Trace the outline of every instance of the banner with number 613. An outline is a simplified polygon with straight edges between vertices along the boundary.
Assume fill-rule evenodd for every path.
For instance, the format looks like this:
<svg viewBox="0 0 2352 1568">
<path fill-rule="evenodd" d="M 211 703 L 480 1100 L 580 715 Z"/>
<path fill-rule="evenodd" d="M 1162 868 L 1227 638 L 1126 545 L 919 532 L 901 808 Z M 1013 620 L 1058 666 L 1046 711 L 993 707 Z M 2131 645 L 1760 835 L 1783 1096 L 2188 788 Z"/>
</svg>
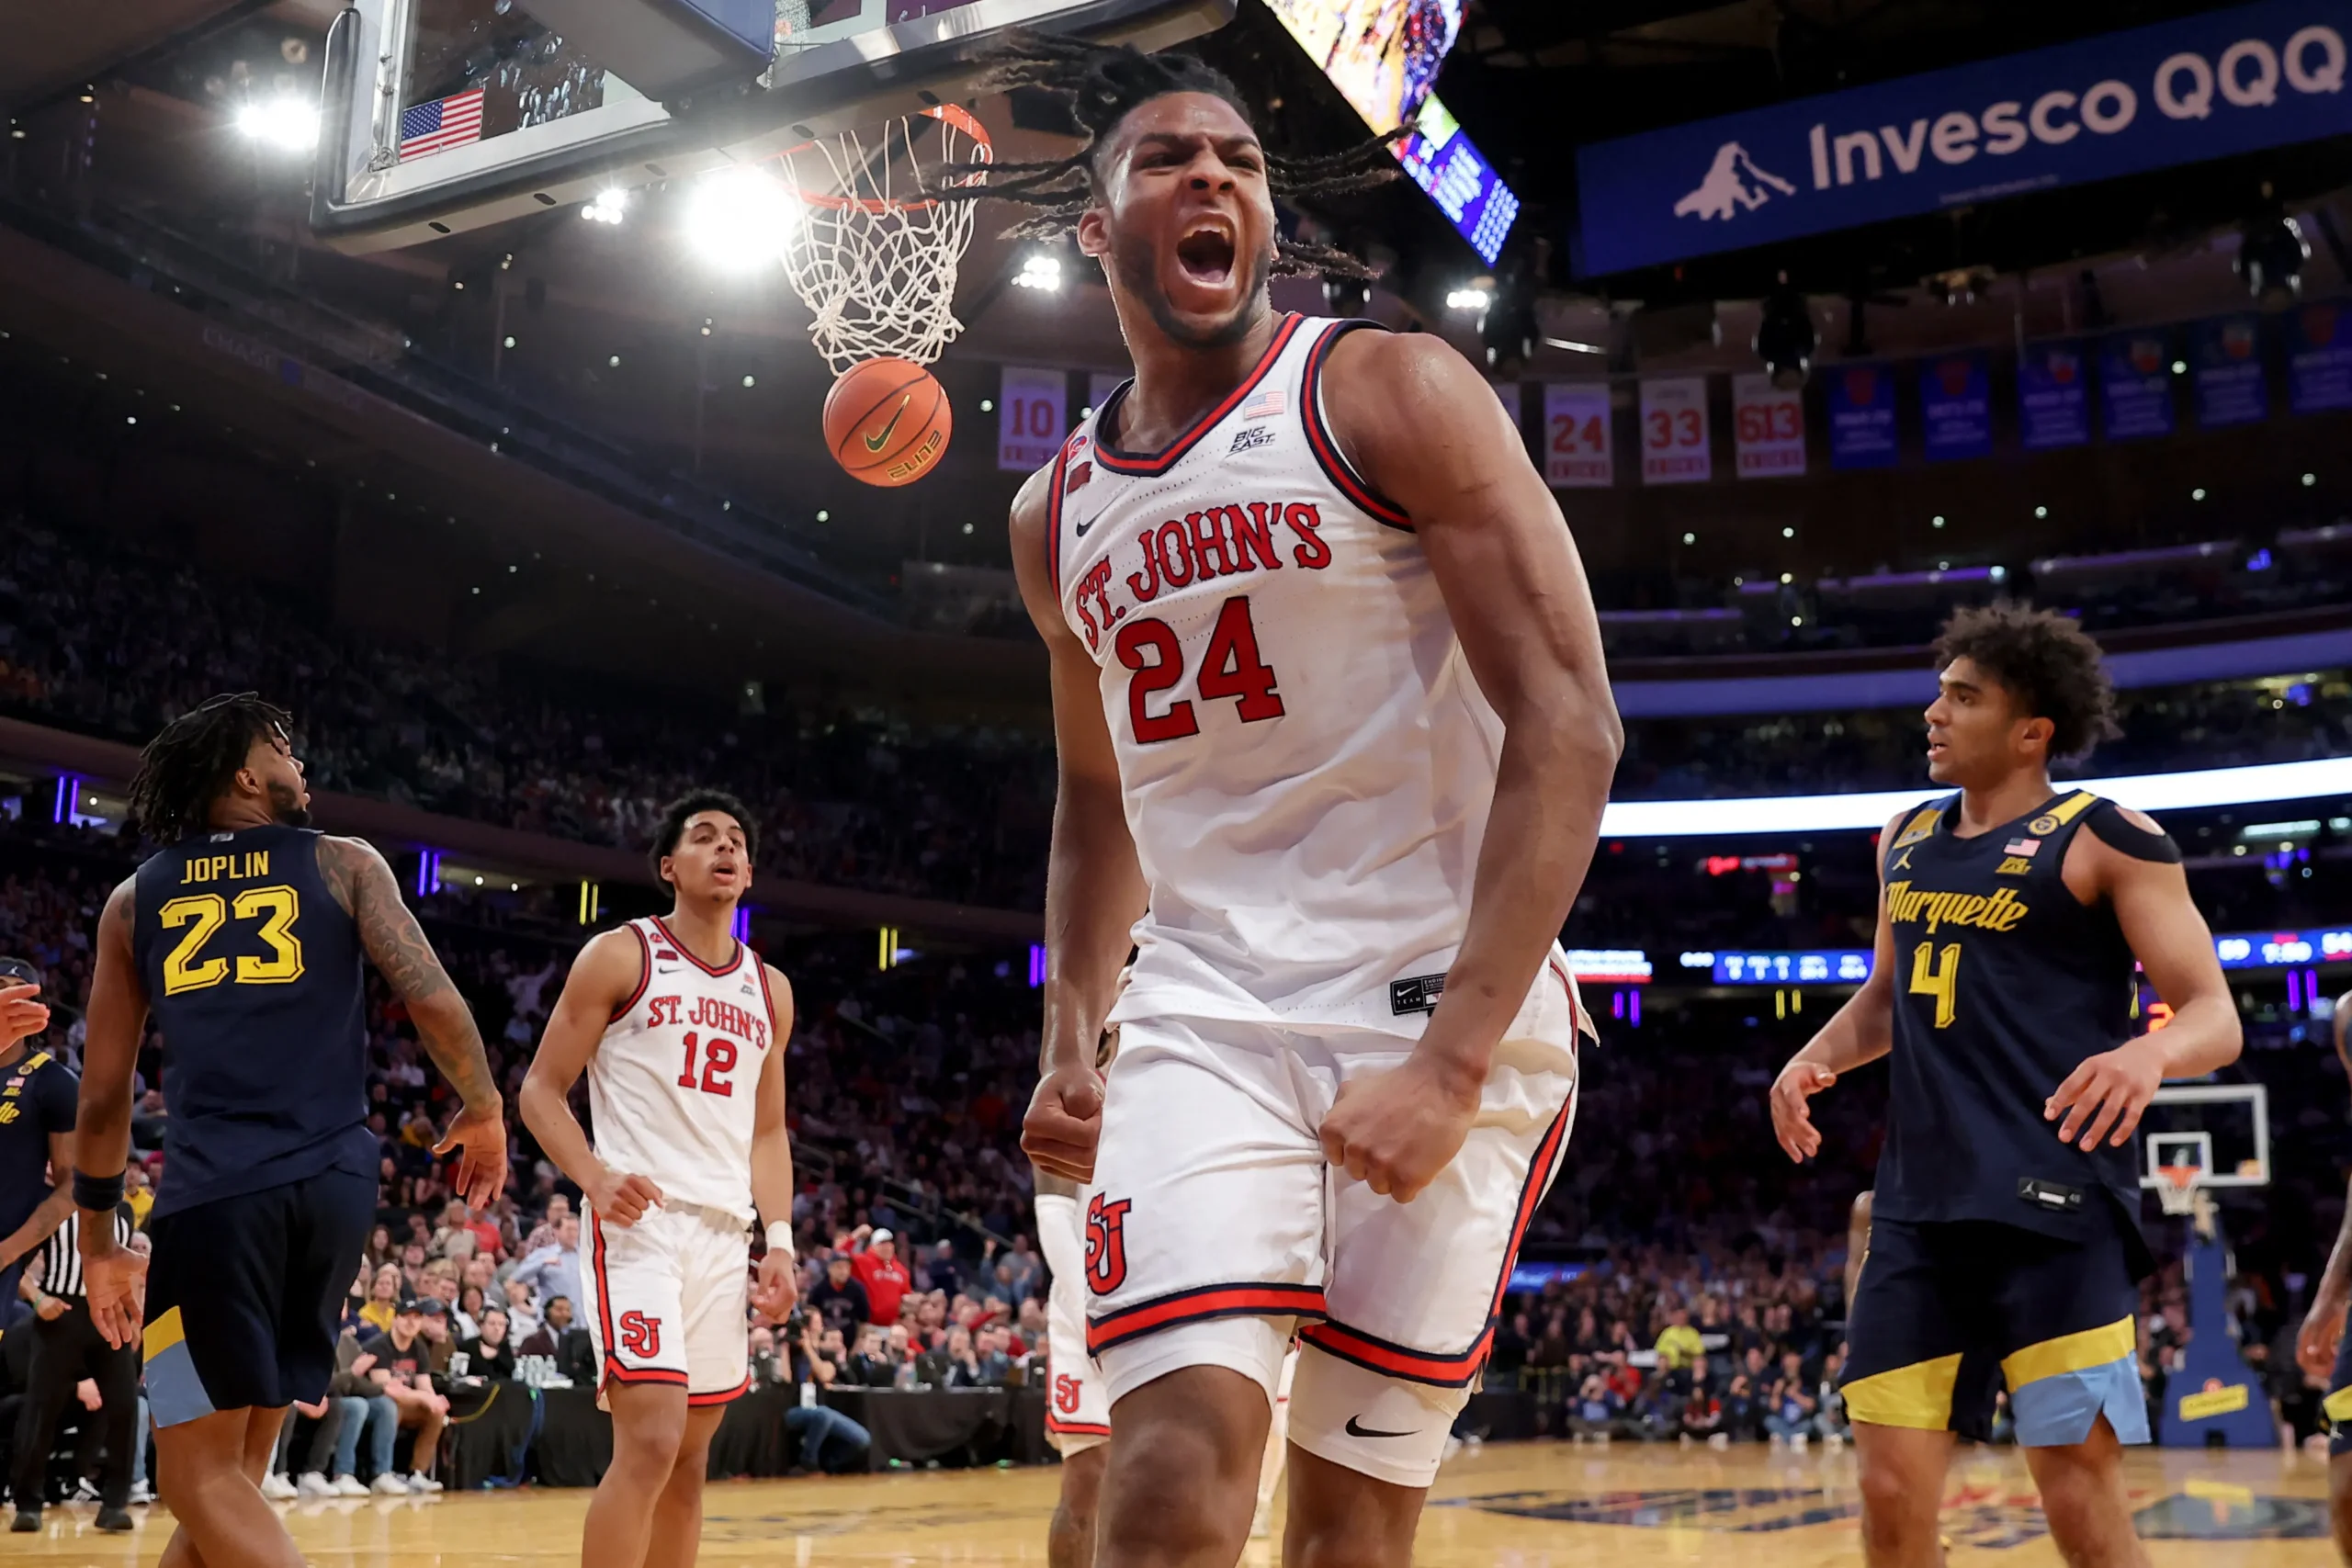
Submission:
<svg viewBox="0 0 2352 1568">
<path fill-rule="evenodd" d="M 1775 387 L 1768 374 L 1746 373 L 1732 378 L 1736 469 L 1739 479 L 1801 477 L 1806 472 L 1806 436 L 1802 392 Z"/>
</svg>

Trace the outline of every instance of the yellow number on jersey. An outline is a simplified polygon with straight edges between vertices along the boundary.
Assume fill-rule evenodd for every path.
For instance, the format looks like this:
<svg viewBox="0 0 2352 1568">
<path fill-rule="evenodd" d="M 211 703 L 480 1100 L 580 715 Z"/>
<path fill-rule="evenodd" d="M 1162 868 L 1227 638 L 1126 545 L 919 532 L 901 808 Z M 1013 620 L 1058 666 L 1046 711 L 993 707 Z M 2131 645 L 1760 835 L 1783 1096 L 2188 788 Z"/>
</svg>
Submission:
<svg viewBox="0 0 2352 1568">
<path fill-rule="evenodd" d="M 165 930 L 187 926 L 190 928 L 164 959 L 163 966 L 164 994 L 168 996 L 216 986 L 227 978 L 230 967 L 226 959 L 215 958 L 195 963 L 195 954 L 228 918 L 223 898 L 208 894 L 177 897 L 166 903 L 158 910 L 158 919 Z"/>
<path fill-rule="evenodd" d="M 233 977 L 240 984 L 289 984 L 304 973 L 301 945 L 292 929 L 299 913 L 299 894 L 291 886 L 274 886 L 244 890 L 236 897 L 232 911 L 239 920 L 261 919 L 260 938 L 271 950 L 270 957 L 237 956 Z M 159 921 L 165 929 L 190 928 L 163 961 L 164 988 L 167 996 L 215 987 L 231 978 L 231 963 L 225 958 L 197 959 L 201 948 L 229 919 L 232 907 L 217 895 L 186 896 L 167 902 L 158 911 Z"/>
<path fill-rule="evenodd" d="M 291 930 L 299 912 L 299 896 L 295 888 L 283 885 L 252 888 L 237 895 L 232 910 L 241 920 L 266 917 L 257 935 L 273 950 L 271 958 L 240 955 L 236 962 L 236 981 L 241 984 L 287 984 L 300 977 L 304 971 L 301 944 Z"/>
<path fill-rule="evenodd" d="M 1934 1026 L 1939 1029 L 1948 1027 L 1955 1018 L 1958 972 L 1962 951 L 1959 943 L 1947 944 L 1938 953 L 1931 942 L 1922 942 L 1915 951 L 1908 987 L 1909 993 L 1932 996 L 1936 1001 Z"/>
</svg>

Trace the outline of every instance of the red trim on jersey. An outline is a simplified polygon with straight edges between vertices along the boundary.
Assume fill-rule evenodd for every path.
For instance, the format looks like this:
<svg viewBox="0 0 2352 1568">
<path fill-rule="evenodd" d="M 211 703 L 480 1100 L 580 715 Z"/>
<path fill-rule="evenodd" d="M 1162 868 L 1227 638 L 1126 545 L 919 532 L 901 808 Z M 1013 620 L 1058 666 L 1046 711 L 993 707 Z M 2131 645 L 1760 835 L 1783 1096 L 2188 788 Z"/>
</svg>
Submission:
<svg viewBox="0 0 2352 1568">
<path fill-rule="evenodd" d="M 1045 1428 L 1049 1432 L 1065 1435 L 1110 1437 L 1112 1429 L 1107 1423 L 1072 1423 L 1060 1421 L 1053 1414 L 1049 1405 L 1045 1420 Z"/>
<path fill-rule="evenodd" d="M 1573 1088 L 1566 1104 L 1554 1119 L 1533 1157 L 1517 1205 L 1513 1226 L 1491 1295 L 1487 1325 L 1468 1349 L 1453 1355 L 1432 1354 L 1387 1341 L 1334 1321 L 1306 1325 L 1299 1331 L 1301 1339 L 1326 1352 L 1371 1370 L 1410 1381 L 1448 1387 L 1464 1386 L 1476 1375 L 1491 1349 L 1495 1319 L 1504 1299 L 1516 1258 L 1534 1212 L 1548 1190 L 1563 1156 L 1576 1103 Z"/>
<path fill-rule="evenodd" d="M 755 969 L 770 1024 L 770 1049 L 781 1046 L 779 1022 L 773 997 L 766 963 L 763 960 L 755 963 Z"/>
<path fill-rule="evenodd" d="M 654 925 L 677 950 L 684 958 L 707 975 L 717 977 L 731 975 L 740 967 L 748 950 L 746 944 L 740 941 L 736 942 L 734 957 L 723 967 L 715 967 L 705 963 L 668 928 L 660 916 L 650 917 Z"/>
<path fill-rule="evenodd" d="M 1415 529 L 1408 513 L 1401 506 L 1381 495 L 1356 473 L 1324 423 L 1318 381 L 1324 362 L 1337 342 L 1354 330 L 1378 327 L 1378 323 L 1362 321 L 1340 321 L 1327 330 L 1308 354 L 1301 398 L 1301 413 L 1310 449 L 1327 476 L 1351 502 L 1382 524 L 1409 532 Z"/>
<path fill-rule="evenodd" d="M 1123 387 L 1096 416 L 1095 458 L 1106 468 L 1123 475 L 1156 476 L 1166 472 L 1214 427 L 1242 403 L 1269 372 L 1305 319 L 1295 313 L 1287 313 L 1257 366 L 1227 397 L 1168 447 L 1154 456 L 1121 454 L 1109 445 L 1103 433 L 1109 427 L 1109 408 L 1126 390 Z"/>
<path fill-rule="evenodd" d="M 689 1377 L 683 1371 L 661 1368 L 631 1369 L 625 1366 L 608 1353 L 604 1365 L 604 1381 L 629 1385 L 645 1384 L 685 1386 Z M 688 1404 L 697 1403 L 691 1395 Z"/>
<path fill-rule="evenodd" d="M 1570 1046 L 1572 1055 L 1578 1053 L 1580 1035 L 1584 1021 L 1577 990 L 1568 974 L 1557 959 L 1549 959 L 1546 965 L 1561 984 L 1571 1007 L 1571 1025 Z"/>
<path fill-rule="evenodd" d="M 748 1374 L 741 1382 L 729 1390 L 689 1394 L 687 1404 L 692 1409 L 729 1404 L 747 1393 L 751 1385 Z"/>
<path fill-rule="evenodd" d="M 650 946 L 641 929 L 632 920 L 626 927 L 637 940 L 639 948 L 640 975 L 637 985 L 628 997 L 610 1016 L 608 1022 L 616 1022 L 628 1014 L 647 992 L 653 971 L 653 960 Z"/>
<path fill-rule="evenodd" d="M 1047 542 L 1049 578 L 1058 601 L 1060 593 L 1061 536 L 1063 513 L 1062 493 L 1070 449 L 1069 443 L 1066 440 L 1057 456 L 1051 476 L 1048 501 L 1048 532 Z"/>
<path fill-rule="evenodd" d="M 1326 1311 L 1324 1292 L 1319 1286 L 1250 1283 L 1200 1286 L 1089 1319 L 1085 1337 L 1090 1356 L 1136 1337 L 1183 1322 L 1234 1315 L 1272 1314 L 1322 1317 Z"/>
</svg>

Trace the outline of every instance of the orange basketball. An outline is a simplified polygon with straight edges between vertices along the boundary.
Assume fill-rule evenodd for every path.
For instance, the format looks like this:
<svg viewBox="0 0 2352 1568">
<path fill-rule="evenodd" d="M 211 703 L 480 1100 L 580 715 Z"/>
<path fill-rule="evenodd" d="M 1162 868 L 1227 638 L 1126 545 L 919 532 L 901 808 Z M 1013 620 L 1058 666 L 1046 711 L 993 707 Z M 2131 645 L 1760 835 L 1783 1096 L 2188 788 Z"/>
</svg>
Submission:
<svg viewBox="0 0 2352 1568">
<path fill-rule="evenodd" d="M 894 488 L 911 482 L 932 470 L 945 449 L 952 431 L 952 410 L 943 387 L 925 368 L 903 358 L 881 357 L 859 363 L 839 377 L 828 395 L 822 412 L 826 439 L 835 459 L 849 474 L 871 485 Z"/>
</svg>

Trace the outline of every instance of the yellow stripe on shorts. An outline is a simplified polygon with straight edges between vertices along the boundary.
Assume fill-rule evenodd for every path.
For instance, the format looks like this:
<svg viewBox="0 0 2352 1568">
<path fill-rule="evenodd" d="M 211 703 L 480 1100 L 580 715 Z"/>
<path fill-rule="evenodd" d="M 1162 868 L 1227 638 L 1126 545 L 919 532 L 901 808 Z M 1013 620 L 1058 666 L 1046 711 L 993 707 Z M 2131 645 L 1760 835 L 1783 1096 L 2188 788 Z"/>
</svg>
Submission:
<svg viewBox="0 0 2352 1568">
<path fill-rule="evenodd" d="M 2004 1359 L 2001 1368 L 2011 1393 L 2027 1384 L 2052 1377 L 2099 1367 L 2136 1356 L 2135 1321 L 2128 1315 L 2102 1327 L 2081 1331 L 2026 1346 Z"/>
<path fill-rule="evenodd" d="M 1949 1427 L 1954 1390 L 1962 1357 L 1959 1353 L 1915 1363 L 1844 1384 L 1841 1392 L 1851 1420 L 1893 1427 L 1939 1430 Z"/>
<path fill-rule="evenodd" d="M 175 1306 L 166 1311 L 161 1317 L 147 1324 L 143 1328 L 141 1344 L 142 1359 L 152 1361 L 175 1346 L 184 1343 L 185 1336 L 180 1309 Z"/>
<path fill-rule="evenodd" d="M 2352 1386 L 2332 1392 L 2323 1402 L 2323 1410 L 2332 1422 L 2341 1425 L 2352 1421 Z"/>
</svg>

